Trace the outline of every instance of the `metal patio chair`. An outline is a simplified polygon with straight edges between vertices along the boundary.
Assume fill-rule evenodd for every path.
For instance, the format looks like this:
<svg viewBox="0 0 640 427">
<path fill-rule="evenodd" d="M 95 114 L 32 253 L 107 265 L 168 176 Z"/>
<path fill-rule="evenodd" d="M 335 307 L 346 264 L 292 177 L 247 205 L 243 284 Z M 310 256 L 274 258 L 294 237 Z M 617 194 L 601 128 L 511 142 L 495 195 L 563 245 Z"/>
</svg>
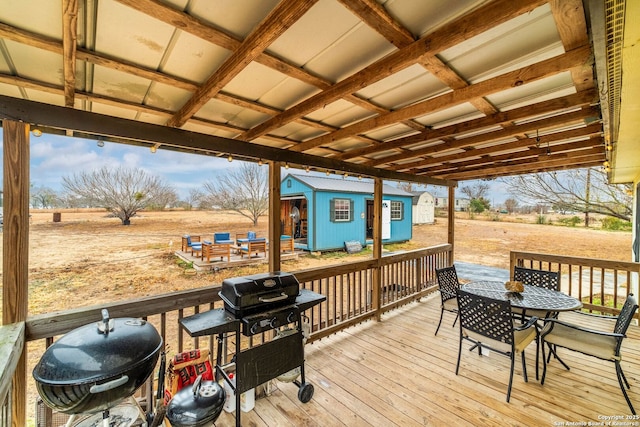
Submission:
<svg viewBox="0 0 640 427">
<path fill-rule="evenodd" d="M 444 311 L 448 311 L 456 314 L 456 317 L 452 326 L 455 326 L 458 319 L 458 313 L 457 292 L 460 286 L 455 266 L 436 269 L 436 275 L 440 292 L 441 300 L 441 311 L 440 318 L 435 334 L 436 336 L 439 330 L 443 317 Z"/>
<path fill-rule="evenodd" d="M 495 299 L 474 294 L 460 289 L 458 293 L 458 302 L 460 321 L 460 336 L 458 358 L 456 368 L 456 375 L 458 375 L 462 351 L 462 340 L 469 340 L 478 350 L 478 354 L 482 356 L 482 349 L 485 348 L 509 357 L 511 361 L 509 383 L 505 400 L 509 403 L 512 386 L 516 354 L 521 354 L 524 381 L 528 382 L 526 366 L 525 349 L 531 342 L 536 341 L 536 379 L 538 378 L 539 350 L 539 334 L 536 325 L 537 318 L 533 317 L 529 319 L 527 323 L 520 326 L 515 325 L 510 301 Z"/>
<path fill-rule="evenodd" d="M 557 356 L 557 346 L 614 363 L 620 388 L 633 415 L 637 415 L 625 389 L 630 387 L 620 364 L 621 358 L 620 349 L 627 330 L 638 308 L 637 300 L 631 293 L 627 298 L 619 316 L 611 318 L 616 321 L 612 332 L 601 331 L 588 329 L 555 319 L 545 319 L 545 325 L 541 333 L 542 349 L 544 358 L 544 343 L 568 371 L 570 367 Z M 544 360 L 544 365 L 541 384 L 544 384 L 548 361 Z"/>
<path fill-rule="evenodd" d="M 560 291 L 560 280 L 558 272 L 533 269 L 518 266 L 514 266 L 514 271 L 513 280 L 522 282 L 526 286 L 536 286 L 551 290 Z M 550 312 L 539 310 L 529 310 L 525 312 L 524 310 L 515 307 L 513 312 L 523 317 L 523 319 L 530 317 L 537 317 L 541 319 L 549 317 L 557 317 L 557 312 Z"/>
</svg>

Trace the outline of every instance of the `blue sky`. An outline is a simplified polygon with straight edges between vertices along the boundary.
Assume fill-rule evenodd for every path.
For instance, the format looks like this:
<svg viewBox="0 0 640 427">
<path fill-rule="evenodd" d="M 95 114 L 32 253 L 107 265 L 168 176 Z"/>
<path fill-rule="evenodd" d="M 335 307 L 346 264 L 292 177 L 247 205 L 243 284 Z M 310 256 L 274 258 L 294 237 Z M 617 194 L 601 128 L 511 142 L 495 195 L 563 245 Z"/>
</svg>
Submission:
<svg viewBox="0 0 640 427">
<path fill-rule="evenodd" d="M 103 148 L 96 145 L 98 141 L 44 134 L 40 137 L 31 137 L 30 155 L 31 160 L 30 180 L 34 188 L 45 187 L 62 192 L 62 177 L 107 166 L 111 168 L 122 166 L 132 168 L 140 168 L 148 173 L 159 177 L 174 188 L 180 197 L 184 199 L 191 189 L 203 189 L 204 182 L 228 173 L 231 169 L 240 166 L 241 162 L 237 161 L 230 162 L 225 158 L 219 158 L 182 153 L 158 149 L 156 153 L 151 153 L 149 148 L 105 142 Z M 502 203 L 508 196 L 503 190 L 501 184 L 495 181 L 488 181 L 491 187 L 489 200 L 494 205 Z M 445 187 L 420 186 L 415 190 L 425 190 L 437 196 L 445 197 L 447 193 Z M 460 195 L 459 189 L 464 186 L 474 185 L 475 181 L 459 182 L 457 194 Z M 2 143 L 2 131 L 0 127 L 0 146 Z M 301 173 L 291 168 L 291 172 Z M 289 172 L 283 170 L 283 175 Z"/>
</svg>

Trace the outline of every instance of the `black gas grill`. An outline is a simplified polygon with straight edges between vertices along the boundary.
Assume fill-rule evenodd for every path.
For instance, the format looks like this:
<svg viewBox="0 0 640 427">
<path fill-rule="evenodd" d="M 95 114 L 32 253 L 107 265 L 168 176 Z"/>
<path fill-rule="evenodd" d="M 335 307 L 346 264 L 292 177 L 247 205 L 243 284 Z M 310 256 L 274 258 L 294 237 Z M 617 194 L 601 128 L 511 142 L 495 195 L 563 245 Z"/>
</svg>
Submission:
<svg viewBox="0 0 640 427">
<path fill-rule="evenodd" d="M 299 292 L 299 283 L 292 273 L 276 272 L 227 279 L 222 282 L 222 290 L 218 293 L 224 302 L 226 310 L 239 318 L 253 314 L 264 312 L 294 304 Z"/>
<path fill-rule="evenodd" d="M 269 273 L 225 279 L 219 294 L 224 303 L 224 308 L 212 310 L 185 318 L 179 322 L 192 337 L 218 334 L 216 369 L 216 379 L 223 377 L 230 382 L 222 367 L 222 343 L 225 334 L 236 334 L 235 364 L 236 368 L 236 425 L 240 426 L 240 394 L 292 370 L 300 367 L 300 381 L 293 381 L 299 387 L 298 398 L 304 403 L 309 401 L 313 394 L 313 386 L 305 381 L 302 321 L 304 311 L 326 300 L 326 296 L 300 288 L 299 283 L 293 274 L 284 272 Z M 241 351 L 239 334 L 250 336 L 284 326 L 293 326 L 296 332 Z"/>
<path fill-rule="evenodd" d="M 293 274 L 282 272 L 271 273 L 226 279 L 222 284 L 222 289 L 219 294 L 224 303 L 225 310 L 236 318 L 240 320 L 243 334 L 248 336 L 253 335 L 288 324 L 296 322 L 300 313 L 295 301 L 299 294 L 299 283 Z"/>
</svg>

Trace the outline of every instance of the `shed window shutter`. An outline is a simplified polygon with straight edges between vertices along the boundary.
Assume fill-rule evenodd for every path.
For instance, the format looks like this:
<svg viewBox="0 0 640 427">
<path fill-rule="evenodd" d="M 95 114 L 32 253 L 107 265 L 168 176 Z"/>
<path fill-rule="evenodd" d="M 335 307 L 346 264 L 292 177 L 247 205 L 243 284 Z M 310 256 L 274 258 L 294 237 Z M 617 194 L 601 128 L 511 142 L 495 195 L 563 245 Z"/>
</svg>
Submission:
<svg viewBox="0 0 640 427">
<path fill-rule="evenodd" d="M 335 222 L 335 199 L 331 199 L 330 202 L 330 220 L 331 222 Z"/>
<path fill-rule="evenodd" d="M 350 199 L 350 207 L 349 218 L 349 222 L 355 221 L 354 220 L 354 200 L 352 199 Z"/>
</svg>

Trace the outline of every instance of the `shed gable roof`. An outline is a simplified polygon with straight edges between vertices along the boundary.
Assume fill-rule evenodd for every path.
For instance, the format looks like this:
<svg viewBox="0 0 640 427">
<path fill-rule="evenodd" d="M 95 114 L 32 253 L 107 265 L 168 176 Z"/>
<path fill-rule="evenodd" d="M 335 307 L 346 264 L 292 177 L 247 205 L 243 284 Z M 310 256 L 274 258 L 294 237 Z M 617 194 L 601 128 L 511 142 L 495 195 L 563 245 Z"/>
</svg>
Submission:
<svg viewBox="0 0 640 427">
<path fill-rule="evenodd" d="M 374 190 L 374 184 L 370 182 L 357 180 L 345 179 L 339 179 L 306 175 L 289 174 L 281 181 L 283 182 L 290 177 L 299 181 L 316 191 L 331 192 L 339 192 L 365 194 L 372 195 Z M 412 197 L 412 194 L 401 189 L 387 184 L 383 184 L 383 195 L 390 195 Z"/>
</svg>

